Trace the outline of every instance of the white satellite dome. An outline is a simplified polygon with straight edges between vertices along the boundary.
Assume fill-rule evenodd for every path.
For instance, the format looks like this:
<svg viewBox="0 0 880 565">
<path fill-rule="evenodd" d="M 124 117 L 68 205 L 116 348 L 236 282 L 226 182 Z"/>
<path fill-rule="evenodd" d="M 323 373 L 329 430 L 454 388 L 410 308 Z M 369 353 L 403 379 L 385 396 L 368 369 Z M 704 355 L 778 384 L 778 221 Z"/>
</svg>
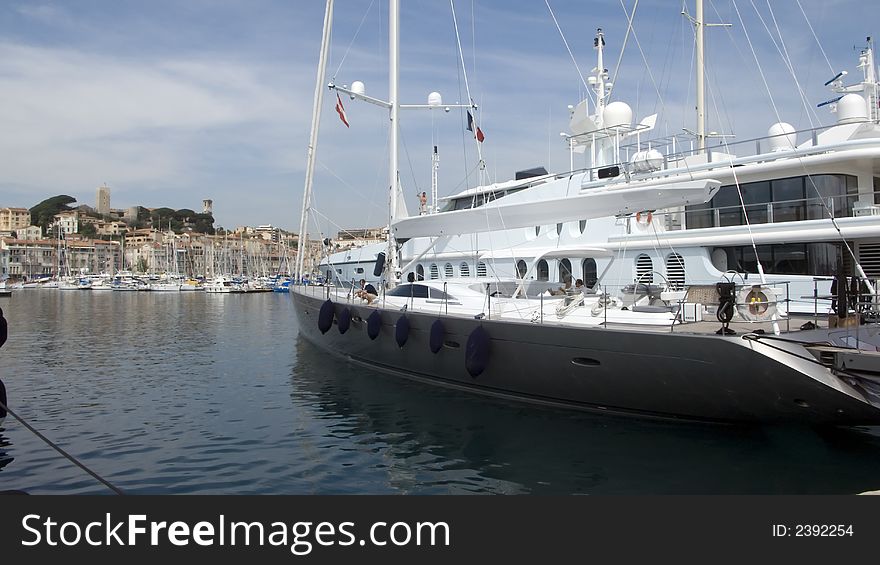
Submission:
<svg viewBox="0 0 880 565">
<path fill-rule="evenodd" d="M 361 95 L 365 95 L 365 84 L 361 81 L 354 81 L 351 86 L 351 91 L 356 94 Z"/>
<path fill-rule="evenodd" d="M 796 137 L 795 128 L 790 124 L 783 122 L 773 124 L 769 129 L 768 132 L 770 150 L 774 152 L 793 150 L 796 146 Z"/>
<path fill-rule="evenodd" d="M 603 124 L 606 128 L 610 127 L 629 126 L 632 122 L 633 112 L 629 105 L 620 101 L 615 101 L 606 106 L 603 113 Z"/>
<path fill-rule="evenodd" d="M 437 107 L 442 106 L 442 98 L 439 92 L 434 91 L 434 92 L 429 93 L 427 101 L 428 105 L 433 107 Z"/>
<path fill-rule="evenodd" d="M 862 122 L 867 120 L 867 106 L 863 97 L 857 94 L 851 93 L 845 95 L 836 103 L 837 107 L 837 114 L 838 124 L 845 124 Z"/>
</svg>

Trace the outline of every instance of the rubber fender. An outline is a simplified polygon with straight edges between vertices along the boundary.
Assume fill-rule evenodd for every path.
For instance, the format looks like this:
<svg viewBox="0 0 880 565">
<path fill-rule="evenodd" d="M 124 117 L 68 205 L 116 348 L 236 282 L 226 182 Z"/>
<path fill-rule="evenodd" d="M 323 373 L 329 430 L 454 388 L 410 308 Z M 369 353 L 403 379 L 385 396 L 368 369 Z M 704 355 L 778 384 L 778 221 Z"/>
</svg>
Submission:
<svg viewBox="0 0 880 565">
<path fill-rule="evenodd" d="M 7 322 L 3 315 L 3 311 L 4 310 L 0 309 L 0 348 L 7 340 L 8 335 L 8 331 Z"/>
<path fill-rule="evenodd" d="M 376 261 L 374 267 L 373 275 L 380 278 L 383 272 L 386 260 L 386 256 L 384 252 L 377 253 Z"/>
<path fill-rule="evenodd" d="M 435 354 L 439 352 L 443 345 L 445 334 L 445 329 L 442 321 L 438 319 L 431 325 L 429 340 L 429 345 L 431 352 Z"/>
<path fill-rule="evenodd" d="M 400 316 L 395 325 L 395 339 L 399 347 L 403 347 L 407 341 L 410 327 L 409 320 L 405 314 Z"/>
<path fill-rule="evenodd" d="M 351 310 L 347 307 L 343 307 L 339 313 L 337 317 L 338 325 L 338 329 L 341 334 L 345 334 L 350 327 L 351 319 Z"/>
<path fill-rule="evenodd" d="M 378 311 L 373 311 L 367 320 L 367 333 L 371 340 L 375 340 L 378 336 L 380 332 L 381 328 L 382 322 L 381 316 Z"/>
<path fill-rule="evenodd" d="M 335 310 L 333 302 L 329 299 L 323 303 L 320 309 L 318 317 L 318 327 L 322 334 L 326 334 L 332 326 Z"/>
<path fill-rule="evenodd" d="M 465 365 L 468 372 L 474 378 L 483 373 L 487 366 L 489 361 L 490 339 L 488 334 L 480 325 L 471 332 L 466 345 L 465 358 Z"/>
</svg>

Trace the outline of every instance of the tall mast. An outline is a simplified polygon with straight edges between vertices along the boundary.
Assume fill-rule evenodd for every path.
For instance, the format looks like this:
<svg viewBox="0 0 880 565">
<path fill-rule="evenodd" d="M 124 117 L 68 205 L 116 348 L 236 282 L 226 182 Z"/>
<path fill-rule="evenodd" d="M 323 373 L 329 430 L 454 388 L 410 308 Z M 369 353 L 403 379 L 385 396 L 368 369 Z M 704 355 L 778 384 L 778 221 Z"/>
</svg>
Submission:
<svg viewBox="0 0 880 565">
<path fill-rule="evenodd" d="M 603 30 L 598 27 L 596 36 L 594 39 L 594 47 L 597 51 L 597 66 L 595 70 L 595 80 L 594 91 L 596 95 L 596 110 L 597 126 L 601 128 L 603 119 L 603 111 L 606 104 L 606 84 L 607 74 L 604 65 L 604 49 L 605 43 Z"/>
<path fill-rule="evenodd" d="M 705 149 L 706 134 L 705 127 L 705 112 L 704 73 L 705 69 L 704 50 L 704 23 L 703 0 L 696 0 L 696 9 L 694 22 L 696 34 L 696 101 L 697 123 L 697 135 L 698 147 L 701 152 Z"/>
<path fill-rule="evenodd" d="M 399 135 L 399 124 L 398 120 L 400 106 L 398 93 L 399 87 L 399 0 L 389 0 L 389 92 L 390 114 L 390 150 L 389 167 L 390 203 L 389 234 L 387 255 L 389 276 L 387 280 L 396 282 L 399 263 L 397 256 L 396 243 L 392 230 L 392 226 L 398 215 L 399 169 L 399 157 L 398 153 Z"/>
<path fill-rule="evenodd" d="M 315 158 L 323 97 L 327 56 L 329 49 L 333 12 L 333 0 L 327 0 L 325 12 L 321 47 L 315 88 L 310 139 L 307 151 L 307 161 L 298 246 L 296 269 L 296 280 L 301 281 L 303 275 L 304 261 L 308 246 L 308 220 L 314 172 Z"/>
</svg>

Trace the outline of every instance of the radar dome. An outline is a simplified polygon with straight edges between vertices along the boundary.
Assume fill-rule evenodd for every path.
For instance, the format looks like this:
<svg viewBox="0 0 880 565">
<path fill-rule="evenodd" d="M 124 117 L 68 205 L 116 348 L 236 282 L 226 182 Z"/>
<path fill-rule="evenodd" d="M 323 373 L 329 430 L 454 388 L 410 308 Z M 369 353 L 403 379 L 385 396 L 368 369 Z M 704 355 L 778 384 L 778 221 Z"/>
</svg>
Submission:
<svg viewBox="0 0 880 565">
<path fill-rule="evenodd" d="M 361 81 L 354 81 L 351 86 L 351 91 L 356 94 L 361 95 L 365 95 L 365 84 Z"/>
<path fill-rule="evenodd" d="M 610 127 L 629 126 L 632 122 L 633 111 L 625 102 L 615 101 L 606 106 L 603 113 L 603 124 L 606 128 Z"/>
<path fill-rule="evenodd" d="M 790 124 L 784 122 L 780 122 L 772 125 L 769 129 L 767 134 L 769 139 L 770 150 L 774 152 L 793 150 L 796 146 L 796 137 L 795 128 Z"/>
<path fill-rule="evenodd" d="M 433 91 L 428 96 L 428 105 L 434 107 L 438 107 L 442 105 L 442 98 L 439 92 Z"/>
<path fill-rule="evenodd" d="M 838 124 L 845 124 L 862 122 L 867 120 L 867 107 L 864 98 L 857 94 L 851 93 L 843 96 L 837 103 L 837 114 Z"/>
</svg>

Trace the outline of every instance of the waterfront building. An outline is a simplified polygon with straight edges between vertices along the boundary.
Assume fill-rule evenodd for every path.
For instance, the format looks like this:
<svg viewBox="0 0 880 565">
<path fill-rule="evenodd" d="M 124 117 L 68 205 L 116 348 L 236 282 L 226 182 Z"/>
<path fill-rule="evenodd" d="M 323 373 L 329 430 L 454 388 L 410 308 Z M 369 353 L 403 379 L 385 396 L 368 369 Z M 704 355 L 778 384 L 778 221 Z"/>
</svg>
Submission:
<svg viewBox="0 0 880 565">
<path fill-rule="evenodd" d="M 126 234 L 129 229 L 125 222 L 119 221 L 100 221 L 96 223 L 96 234 L 103 236 L 113 236 L 117 237 Z"/>
<path fill-rule="evenodd" d="M 43 236 L 42 227 L 33 225 L 27 227 L 18 229 L 16 230 L 16 234 L 18 239 L 27 240 L 35 240 L 42 239 Z"/>
<path fill-rule="evenodd" d="M 5 272 L 10 278 L 28 280 L 54 275 L 57 260 L 57 249 L 54 241 L 46 239 L 29 240 L 14 238 L 1 238 L 0 243 L 0 251 L 5 257 Z"/>
<path fill-rule="evenodd" d="M 23 228 L 25 228 L 31 224 L 31 219 L 29 211 L 25 208 L 4 207 L 0 209 L 0 232 L 13 231 Z"/>
<path fill-rule="evenodd" d="M 347 229 L 339 231 L 334 242 L 336 249 L 340 250 L 361 247 L 385 242 L 387 237 L 387 229 L 383 227 L 377 228 L 369 228 Z"/>
<path fill-rule="evenodd" d="M 58 228 L 59 232 L 63 234 L 73 234 L 79 232 L 80 212 L 77 210 L 71 210 L 62 212 L 53 216 L 54 221 L 52 226 Z"/>
</svg>

